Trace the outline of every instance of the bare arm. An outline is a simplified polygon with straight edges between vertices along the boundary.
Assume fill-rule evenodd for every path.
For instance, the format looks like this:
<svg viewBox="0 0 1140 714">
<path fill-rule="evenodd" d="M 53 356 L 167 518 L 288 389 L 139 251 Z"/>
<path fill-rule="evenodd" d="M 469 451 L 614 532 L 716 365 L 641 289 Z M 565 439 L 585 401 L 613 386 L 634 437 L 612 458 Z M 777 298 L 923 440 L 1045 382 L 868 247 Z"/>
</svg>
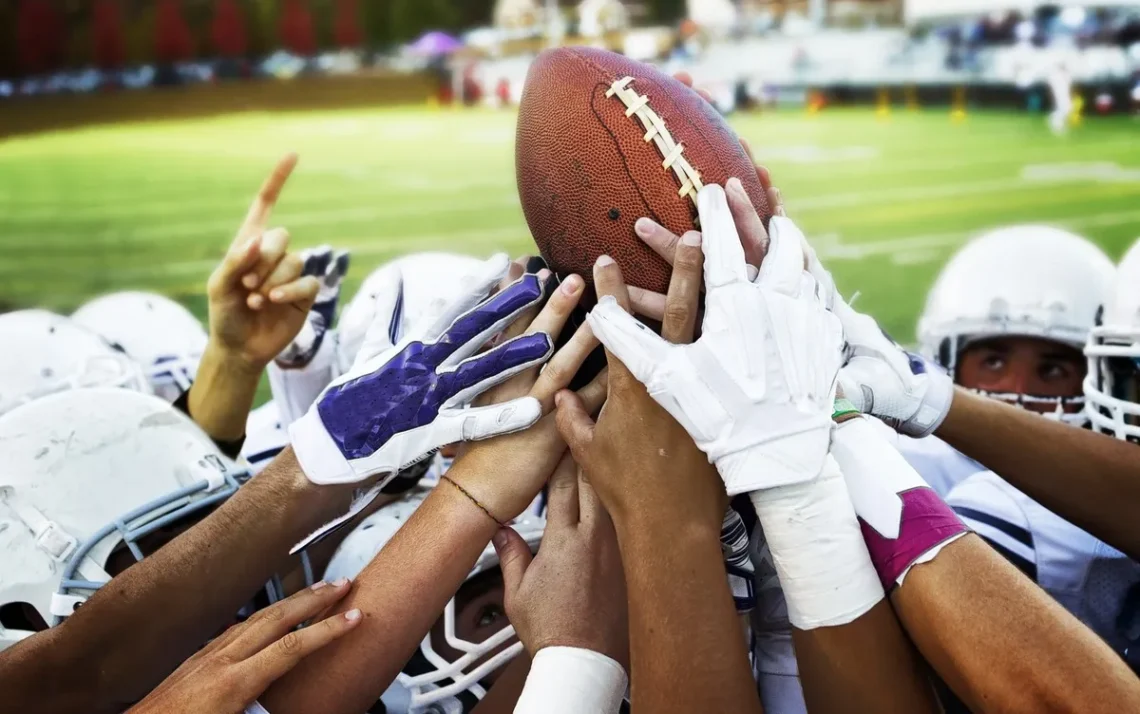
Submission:
<svg viewBox="0 0 1140 714">
<path fill-rule="evenodd" d="M 1075 712 L 1140 710 L 1140 682 L 1124 662 L 1101 640 L 972 533 L 946 546 L 933 562 L 916 566 L 890 597 L 900 620 L 924 657 L 964 702 L 975 712 Z"/>
<path fill-rule="evenodd" d="M 884 599 L 864 615 L 847 625 L 792 631 L 797 663 L 807 709 L 812 713 L 864 711 L 909 713 L 928 712 L 935 714 L 940 710 L 928 677 L 927 667 L 902 629 L 888 601 Z"/>
<path fill-rule="evenodd" d="M 740 712 L 761 711 L 744 650 L 740 645 L 740 629 L 727 583 L 719 546 L 719 525 L 672 520 L 669 511 L 616 520 L 629 596 L 632 701 L 639 710 L 660 712 L 727 711 Z"/>
<path fill-rule="evenodd" d="M 251 364 L 219 348 L 211 341 L 207 345 L 188 395 L 189 413 L 196 423 L 213 439 L 223 441 L 236 441 L 245 435 L 246 424 L 255 396 L 264 365 Z"/>
<path fill-rule="evenodd" d="M 298 468 L 290 448 L 285 450 L 274 462 L 204 520 L 102 587 L 83 607 L 57 627 L 30 638 L 0 655 L 0 677 L 8 704 L 24 712 L 119 712 L 139 699 L 213 635 L 232 622 L 236 611 L 287 561 L 289 549 L 304 536 L 348 508 L 352 487 L 315 487 Z"/>
<path fill-rule="evenodd" d="M 952 446 L 997 473 L 1042 505 L 1135 559 L 1140 558 L 1140 520 L 1136 516 L 1136 508 L 1140 501 L 1140 461 L 1137 457 L 1136 445 L 1084 429 L 1078 429 L 1024 410 L 956 388 L 950 410 L 936 434 Z"/>
<path fill-rule="evenodd" d="M 342 639 L 340 646 L 306 660 L 267 691 L 259 701 L 273 714 L 288 714 L 292 712 L 361 712 L 371 706 L 395 678 L 465 578 L 499 526 L 455 488 L 442 482 L 430 495 L 356 579 L 354 591 L 338 605 L 338 612 L 358 608 L 365 616 L 354 635 Z M 459 462 L 452 472 L 463 469 Z"/>
</svg>

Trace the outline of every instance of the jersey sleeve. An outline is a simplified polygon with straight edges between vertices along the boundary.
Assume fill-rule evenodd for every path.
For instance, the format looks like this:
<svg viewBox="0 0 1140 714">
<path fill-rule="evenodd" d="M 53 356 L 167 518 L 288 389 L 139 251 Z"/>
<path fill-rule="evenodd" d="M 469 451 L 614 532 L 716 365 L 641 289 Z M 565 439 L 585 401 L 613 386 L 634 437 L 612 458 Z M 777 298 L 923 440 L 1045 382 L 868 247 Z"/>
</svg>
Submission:
<svg viewBox="0 0 1140 714">
<path fill-rule="evenodd" d="M 951 490 L 946 502 L 971 529 L 1032 580 L 1037 583 L 1037 555 L 1030 521 L 1019 503 L 1013 488 L 993 472 L 985 471 L 969 477 Z"/>
<path fill-rule="evenodd" d="M 276 402 L 271 401 L 252 411 L 247 421 L 247 434 L 241 453 L 248 463 L 253 474 L 259 473 L 289 444 L 288 435 L 280 420 Z"/>
</svg>

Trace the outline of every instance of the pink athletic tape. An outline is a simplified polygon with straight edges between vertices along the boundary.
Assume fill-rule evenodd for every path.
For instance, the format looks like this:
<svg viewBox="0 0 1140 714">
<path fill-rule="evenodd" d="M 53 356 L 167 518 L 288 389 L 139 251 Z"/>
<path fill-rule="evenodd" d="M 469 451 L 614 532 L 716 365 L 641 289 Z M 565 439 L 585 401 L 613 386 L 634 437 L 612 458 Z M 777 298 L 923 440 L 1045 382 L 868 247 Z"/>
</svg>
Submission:
<svg viewBox="0 0 1140 714">
<path fill-rule="evenodd" d="M 896 586 L 898 577 L 926 552 L 943 542 L 967 530 L 966 526 L 931 488 L 919 487 L 898 494 L 903 503 L 899 538 L 895 539 L 885 538 L 860 518 L 860 527 L 874 566 L 884 589 L 888 593 Z"/>
</svg>

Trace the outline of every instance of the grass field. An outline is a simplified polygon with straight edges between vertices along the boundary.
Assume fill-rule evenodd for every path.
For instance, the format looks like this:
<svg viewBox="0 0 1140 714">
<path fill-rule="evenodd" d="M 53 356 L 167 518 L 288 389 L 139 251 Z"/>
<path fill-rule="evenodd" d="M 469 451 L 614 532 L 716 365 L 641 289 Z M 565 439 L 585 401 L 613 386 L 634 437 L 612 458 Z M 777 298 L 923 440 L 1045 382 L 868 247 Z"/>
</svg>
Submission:
<svg viewBox="0 0 1140 714">
<path fill-rule="evenodd" d="M 280 203 L 274 222 L 289 228 L 297 245 L 333 244 L 354 251 L 350 290 L 374 267 L 398 254 L 430 248 L 482 255 L 499 249 L 518 254 L 533 250 L 517 200 L 513 166 L 514 116 L 504 112 L 401 109 L 268 115 L 248 114 L 211 119 L 102 127 L 0 141 L 0 299 L 9 306 L 42 305 L 66 312 L 99 292 L 131 287 L 166 291 L 202 315 L 204 280 L 229 240 L 259 182 L 280 152 L 298 150 L 302 160 Z M 1115 260 L 1140 233 L 1140 123 L 1125 117 L 1089 119 L 1066 139 L 1051 137 L 1039 115 L 975 113 L 962 123 L 952 123 L 945 112 L 896 113 L 887 121 L 877 120 L 869 109 L 831 110 L 810 118 L 799 112 L 737 115 L 732 122 L 772 170 L 791 210 L 847 293 L 861 291 L 860 305 L 900 338 L 909 339 L 925 293 L 943 260 L 973 235 L 990 227 L 1019 222 L 1049 222 L 1096 239 Z"/>
</svg>

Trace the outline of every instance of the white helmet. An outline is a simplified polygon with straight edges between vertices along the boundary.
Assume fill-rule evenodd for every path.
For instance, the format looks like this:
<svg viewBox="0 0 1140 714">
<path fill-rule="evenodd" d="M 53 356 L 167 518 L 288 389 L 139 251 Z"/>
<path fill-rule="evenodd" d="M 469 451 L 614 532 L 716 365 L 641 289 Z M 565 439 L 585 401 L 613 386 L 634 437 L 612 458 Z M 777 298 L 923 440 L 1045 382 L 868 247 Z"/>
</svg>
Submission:
<svg viewBox="0 0 1140 714">
<path fill-rule="evenodd" d="M 422 320 L 425 315 L 444 307 L 458 297 L 463 286 L 461 279 L 482 265 L 482 261 L 473 257 L 448 253 L 429 252 L 412 254 L 392 261 L 377 268 L 363 282 L 359 290 L 343 311 L 338 324 L 338 365 L 342 374 L 349 369 L 364 341 L 365 336 L 376 314 L 376 298 L 384 292 L 381 287 L 402 280 L 402 288 L 399 305 L 393 309 L 395 323 L 391 326 L 393 342 L 408 328 Z"/>
<path fill-rule="evenodd" d="M 917 330 L 921 353 L 955 375 L 957 356 L 971 341 L 1002 336 L 1034 337 L 1053 341 L 1079 349 L 1083 347 L 1112 283 L 1115 269 L 1110 259 L 1096 246 L 1080 236 L 1049 226 L 1015 226 L 992 231 L 970 241 L 943 268 L 928 296 Z M 986 393 L 992 397 L 1018 405 L 1045 404 L 1057 406 L 1052 416 L 1080 425 L 1087 421 L 1082 413 L 1071 413 L 1065 406 L 1081 404 L 1081 397 L 1058 398 L 1035 395 Z"/>
<path fill-rule="evenodd" d="M 444 637 L 446 645 L 462 654 L 453 660 L 436 651 L 430 632 L 423 640 L 419 649 L 382 698 L 391 706 L 406 706 L 410 712 L 462 713 L 469 710 L 487 693 L 480 681 L 496 670 L 504 666 L 522 651 L 524 645 L 516 639 L 513 627 L 509 625 L 480 642 L 467 641 L 457 634 L 456 601 L 454 596 L 447 604 L 443 613 Z M 330 561 L 324 577 L 330 581 L 340 577 L 355 578 L 384 546 L 433 489 L 417 486 L 398 500 L 379 509 L 346 537 Z M 536 552 L 545 527 L 545 519 L 525 513 L 511 525 Z M 473 567 L 467 582 L 497 566 L 498 556 L 489 544 Z"/>
<path fill-rule="evenodd" d="M 1085 351 L 1088 361 L 1088 371 L 1084 385 L 1087 415 L 1094 428 L 1122 439 L 1140 440 L 1140 240 L 1124 256 L 1118 269 L 1114 290 L 1109 294 L 1099 323 L 1091 332 Z"/>
<path fill-rule="evenodd" d="M 99 335 L 140 364 L 156 394 L 171 402 L 190 387 L 207 342 L 207 334 L 199 320 L 180 304 L 164 296 L 149 292 L 125 291 L 101 296 L 84 304 L 72 316 L 73 320 Z"/>
<path fill-rule="evenodd" d="M 120 567 L 144 558 L 145 537 L 225 500 L 239 488 L 235 466 L 187 416 L 155 396 L 119 389 L 76 389 L 38 399 L 0 417 L 0 443 L 4 444 L 0 483 L 0 651 L 48 624 L 57 624 L 121 569 L 107 562 L 113 557 Z"/>
<path fill-rule="evenodd" d="M 123 388 L 149 392 L 150 388 L 138 365 L 126 355 L 114 349 L 99 336 L 65 317 L 44 310 L 35 309 L 12 312 L 0 315 L 0 343 L 5 347 L 0 352 L 0 414 L 45 395 L 74 388 L 99 386 Z"/>
</svg>

